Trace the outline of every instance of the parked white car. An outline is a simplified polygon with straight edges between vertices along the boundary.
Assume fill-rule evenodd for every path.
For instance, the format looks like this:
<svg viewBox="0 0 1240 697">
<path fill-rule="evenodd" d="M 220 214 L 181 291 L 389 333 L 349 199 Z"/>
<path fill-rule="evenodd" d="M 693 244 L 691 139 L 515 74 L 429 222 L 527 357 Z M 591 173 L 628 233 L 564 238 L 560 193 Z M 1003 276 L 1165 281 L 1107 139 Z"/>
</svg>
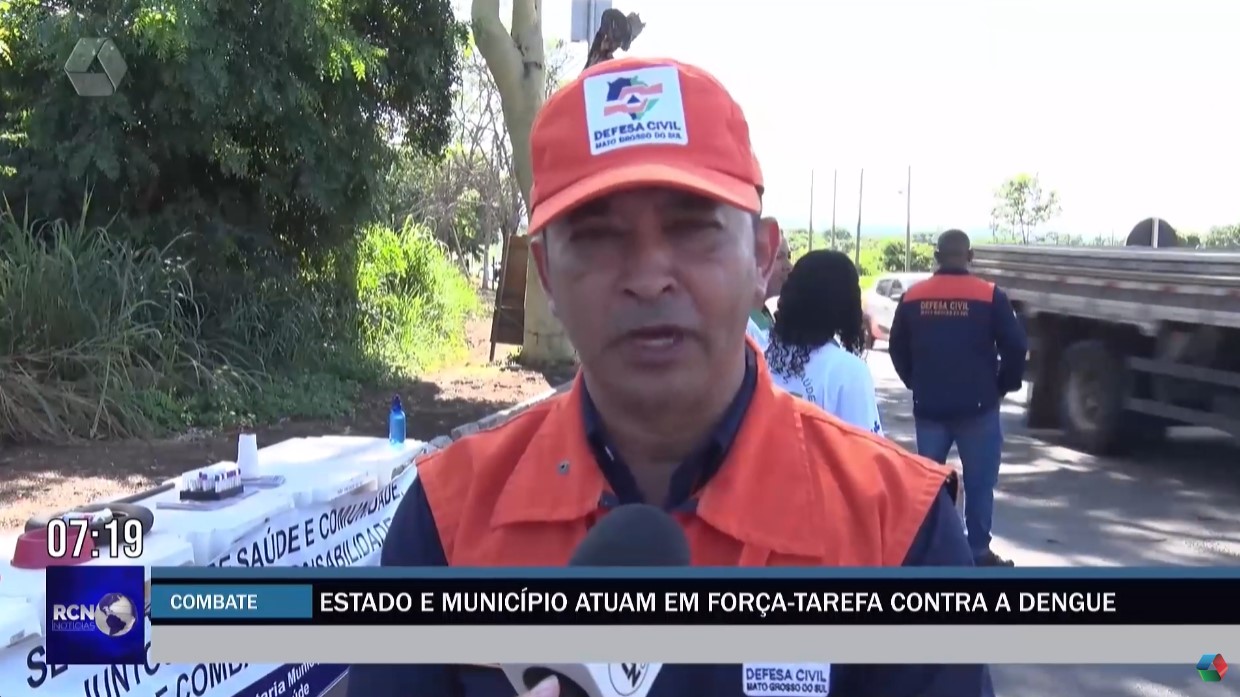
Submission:
<svg viewBox="0 0 1240 697">
<path fill-rule="evenodd" d="M 864 291 L 862 299 L 867 337 L 867 345 L 871 347 L 876 340 L 887 340 L 889 335 L 896 308 L 900 299 L 909 288 L 918 283 L 931 277 L 932 273 L 891 273 L 880 275 L 872 288 Z"/>
</svg>

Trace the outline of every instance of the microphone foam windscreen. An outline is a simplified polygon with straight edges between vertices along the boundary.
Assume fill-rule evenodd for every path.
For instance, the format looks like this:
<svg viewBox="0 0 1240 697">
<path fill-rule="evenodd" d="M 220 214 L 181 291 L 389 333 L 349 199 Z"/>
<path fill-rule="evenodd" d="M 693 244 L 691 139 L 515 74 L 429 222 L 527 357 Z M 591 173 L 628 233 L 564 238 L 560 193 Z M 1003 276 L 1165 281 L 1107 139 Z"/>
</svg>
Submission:
<svg viewBox="0 0 1240 697">
<path fill-rule="evenodd" d="M 688 541 L 682 529 L 675 519 L 659 508 L 644 504 L 631 504 L 618 507 L 603 517 L 586 535 L 569 561 L 569 566 L 600 567 L 620 567 L 625 566 L 648 567 L 690 566 L 691 556 Z"/>
</svg>

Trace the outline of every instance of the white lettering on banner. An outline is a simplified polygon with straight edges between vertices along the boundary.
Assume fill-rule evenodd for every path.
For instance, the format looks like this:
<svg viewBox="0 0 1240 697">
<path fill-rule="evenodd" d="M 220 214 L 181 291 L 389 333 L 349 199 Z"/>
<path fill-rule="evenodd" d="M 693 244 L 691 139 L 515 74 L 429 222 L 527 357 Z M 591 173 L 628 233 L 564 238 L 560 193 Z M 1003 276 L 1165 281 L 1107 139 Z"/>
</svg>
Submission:
<svg viewBox="0 0 1240 697">
<path fill-rule="evenodd" d="M 344 566 L 378 563 L 366 559 L 380 552 L 394 510 L 415 476 L 412 468 L 378 492 L 346 496 L 336 502 L 289 512 L 271 519 L 263 529 L 240 539 L 229 552 L 222 555 L 210 565 L 223 567 L 296 566 Z"/>
<path fill-rule="evenodd" d="M 317 664 L 299 664 L 290 668 L 277 664 L 246 664 L 206 663 L 194 665 L 157 663 L 150 660 L 150 642 L 147 642 L 147 662 L 138 665 L 74 666 L 47 663 L 44 646 L 36 644 L 0 651 L 0 697 L 196 697 L 230 697 L 249 687 L 241 697 L 313 697 L 309 673 Z M 151 628 L 147 619 L 147 632 Z"/>
<path fill-rule="evenodd" d="M 279 664 L 163 664 L 151 662 L 147 643 L 148 660 L 140 665 L 75 666 L 48 664 L 43 645 L 31 643 L 0 650 L 0 697 L 289 697 L 316 697 L 311 691 L 313 673 L 317 670 L 320 683 L 328 665 L 314 670 L 315 664 L 304 664 L 288 669 Z M 272 518 L 262 529 L 241 538 L 211 566 L 377 566 L 384 539 L 397 505 L 417 474 L 411 467 L 378 492 L 351 495 L 328 504 L 288 512 Z M 150 636 L 149 617 L 145 629 Z M 257 690 L 245 689 L 261 683 Z"/>
<path fill-rule="evenodd" d="M 1 694 L 5 697 L 18 694 L 39 695 L 46 694 L 52 697 L 135 697 L 142 695 L 153 697 L 205 697 L 209 695 L 232 695 L 250 685 L 243 697 L 311 697 L 312 687 L 308 678 L 314 663 L 298 664 L 288 668 L 278 665 L 208 663 L 193 665 L 158 664 L 95 666 L 48 665 L 43 660 L 43 649 L 40 645 L 29 653 L 27 662 L 30 673 L 21 687 L 11 681 L 17 673 L 0 673 Z M 80 688 L 74 686 L 80 679 Z"/>
<path fill-rule="evenodd" d="M 17 652 L 7 651 L 0 655 L 0 695 L 7 697 L 20 694 L 46 694 L 56 697 L 79 695 L 83 697 L 125 697 L 143 695 L 158 697 L 203 697 L 217 688 L 228 686 L 235 691 L 278 666 L 242 664 L 200 664 L 191 666 L 155 663 L 150 660 L 150 642 L 146 646 L 148 660 L 143 664 L 130 665 L 118 664 L 106 666 L 73 666 L 46 663 L 44 646 L 36 645 L 25 654 L 26 677 L 22 686 L 9 682 L 20 674 L 16 666 L 10 666 L 9 655 Z"/>
<path fill-rule="evenodd" d="M 364 565 L 362 561 L 372 557 L 378 557 L 382 550 L 383 541 L 390 527 L 392 517 L 388 516 L 382 520 L 344 540 L 325 553 L 316 555 L 313 559 L 302 562 L 300 566 L 349 566 Z"/>
</svg>

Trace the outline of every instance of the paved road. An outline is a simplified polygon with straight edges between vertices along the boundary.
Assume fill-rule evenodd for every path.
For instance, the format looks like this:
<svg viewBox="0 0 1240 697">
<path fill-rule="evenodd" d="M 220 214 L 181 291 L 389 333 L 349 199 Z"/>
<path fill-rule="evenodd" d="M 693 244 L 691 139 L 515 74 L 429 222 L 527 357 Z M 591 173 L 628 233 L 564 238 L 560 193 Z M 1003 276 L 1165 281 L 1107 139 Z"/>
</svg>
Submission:
<svg viewBox="0 0 1240 697">
<path fill-rule="evenodd" d="M 1007 436 L 996 504 L 996 551 L 1023 566 L 1240 566 L 1240 452 L 1215 435 L 1191 430 L 1176 434 L 1177 443 L 1128 459 L 1096 458 L 1034 438 L 1022 426 L 1024 394 L 1012 395 L 1002 408 Z M 999 697 L 1142 697 L 1180 695 L 1211 697 L 1240 697 L 1240 680 L 1203 684 L 1191 664 L 1197 656 L 1186 656 L 1184 665 L 1152 666 L 999 666 L 994 671 Z M 907 447 L 914 448 L 910 401 L 881 345 L 868 355 L 888 434 Z"/>
</svg>

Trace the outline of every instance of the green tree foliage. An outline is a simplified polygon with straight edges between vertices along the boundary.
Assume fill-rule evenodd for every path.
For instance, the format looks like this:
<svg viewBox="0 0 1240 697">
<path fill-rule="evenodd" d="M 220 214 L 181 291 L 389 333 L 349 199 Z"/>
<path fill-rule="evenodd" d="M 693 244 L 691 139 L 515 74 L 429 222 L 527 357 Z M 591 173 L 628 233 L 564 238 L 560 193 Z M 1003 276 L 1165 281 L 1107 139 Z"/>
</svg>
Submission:
<svg viewBox="0 0 1240 697">
<path fill-rule="evenodd" d="M 794 261 L 804 255 L 810 249 L 810 235 L 809 230 L 799 229 L 783 229 L 782 233 L 789 247 L 791 257 Z M 816 232 L 813 236 L 813 248 L 818 249 L 823 248 L 823 244 L 821 234 Z"/>
<path fill-rule="evenodd" d="M 1019 174 L 1004 182 L 995 193 L 995 202 L 991 214 L 991 227 L 996 241 L 1004 241 L 1029 244 L 1034 240 L 1037 228 L 1055 217 L 1061 210 L 1058 193 L 1054 191 L 1045 191 L 1037 175 Z"/>
<path fill-rule="evenodd" d="M 905 272 L 905 243 L 901 240 L 889 240 L 882 245 L 881 252 L 883 269 L 888 272 Z M 933 246 L 928 244 L 914 242 L 910 259 L 911 265 L 909 271 L 922 272 L 933 270 L 934 266 Z"/>
<path fill-rule="evenodd" d="M 855 244 L 854 233 L 846 229 L 837 227 L 833 230 L 815 231 L 813 237 L 813 249 L 834 249 L 850 253 Z M 810 248 L 810 239 L 808 230 L 797 228 L 782 231 L 788 241 L 791 254 L 794 261 L 804 255 Z"/>
<path fill-rule="evenodd" d="M 143 435 L 188 425 L 210 427 L 295 416 L 330 417 L 349 409 L 359 381 L 379 380 L 393 368 L 419 370 L 464 347 L 463 317 L 478 300 L 428 227 L 393 219 L 383 197 L 391 177 L 430 176 L 452 138 L 452 103 L 465 31 L 446 0 L 333 0 L 301 2 L 105 0 L 75 4 L 56 0 L 0 0 L 0 213 L 0 439 Z M 101 98 L 78 97 L 61 68 L 79 37 L 111 37 L 129 66 L 117 94 Z"/>
<path fill-rule="evenodd" d="M 254 2 L 250 0 L 105 0 L 84 6 L 43 0 L 7 0 L 0 15 L 11 63 L 0 74 L 1 160 L 16 170 L 2 185 L 8 199 L 40 216 L 75 214 L 85 187 L 93 189 L 94 211 L 129 218 L 162 241 L 192 229 L 195 243 L 216 251 L 238 245 L 252 255 L 268 249 L 313 254 L 339 246 L 370 211 L 370 195 L 392 160 L 391 142 L 406 144 L 421 154 L 437 156 L 450 138 L 451 91 L 458 78 L 459 46 L 465 35 L 447 0 L 334 0 L 330 2 Z M 117 94 L 104 98 L 79 98 L 63 73 L 63 64 L 79 37 L 111 37 L 128 64 L 128 73 Z"/>
<path fill-rule="evenodd" d="M 436 162 L 406 147 L 400 150 L 373 203 L 375 221 L 395 229 L 411 223 L 428 227 L 463 269 L 482 256 L 486 205 L 477 183 L 491 179 L 487 164 L 481 157 L 472 157 L 455 143 Z"/>
<path fill-rule="evenodd" d="M 1215 226 L 1211 228 L 1207 236 L 1202 241 L 1205 247 L 1212 248 L 1229 248 L 1240 247 L 1240 224 L 1230 224 L 1232 225 Z"/>
<path fill-rule="evenodd" d="M 1085 241 L 1084 236 L 1077 234 L 1064 233 L 1056 231 L 1052 231 L 1038 237 L 1038 242 L 1051 245 L 1060 246 L 1085 246 Z"/>
<path fill-rule="evenodd" d="M 837 227 L 832 230 L 814 233 L 813 250 L 832 249 L 846 253 L 851 258 L 856 259 L 855 248 L 856 244 L 855 232 L 844 228 Z M 868 277 L 882 272 L 884 267 L 880 240 L 863 238 L 859 257 L 858 272 L 861 277 L 863 287 L 868 283 Z M 809 232 L 803 229 L 785 229 L 783 233 L 789 244 L 790 253 L 794 263 L 809 251 Z"/>
<path fill-rule="evenodd" d="M 826 247 L 848 252 L 851 252 L 855 245 L 855 230 L 838 227 L 820 233 Z"/>
<path fill-rule="evenodd" d="M 516 232 L 525 212 L 524 203 L 515 172 L 511 141 L 503 117 L 503 108 L 495 80 L 476 48 L 469 41 L 462 47 L 461 80 L 454 103 L 452 118 L 452 144 L 441 159 L 433 162 L 412 148 L 401 149 L 375 206 L 377 219 L 392 227 L 400 227 L 407 219 L 430 228 L 462 268 L 475 267 L 486 260 L 488 252 Z M 544 48 L 548 95 L 565 81 L 572 56 L 568 43 L 553 40 Z"/>
</svg>

